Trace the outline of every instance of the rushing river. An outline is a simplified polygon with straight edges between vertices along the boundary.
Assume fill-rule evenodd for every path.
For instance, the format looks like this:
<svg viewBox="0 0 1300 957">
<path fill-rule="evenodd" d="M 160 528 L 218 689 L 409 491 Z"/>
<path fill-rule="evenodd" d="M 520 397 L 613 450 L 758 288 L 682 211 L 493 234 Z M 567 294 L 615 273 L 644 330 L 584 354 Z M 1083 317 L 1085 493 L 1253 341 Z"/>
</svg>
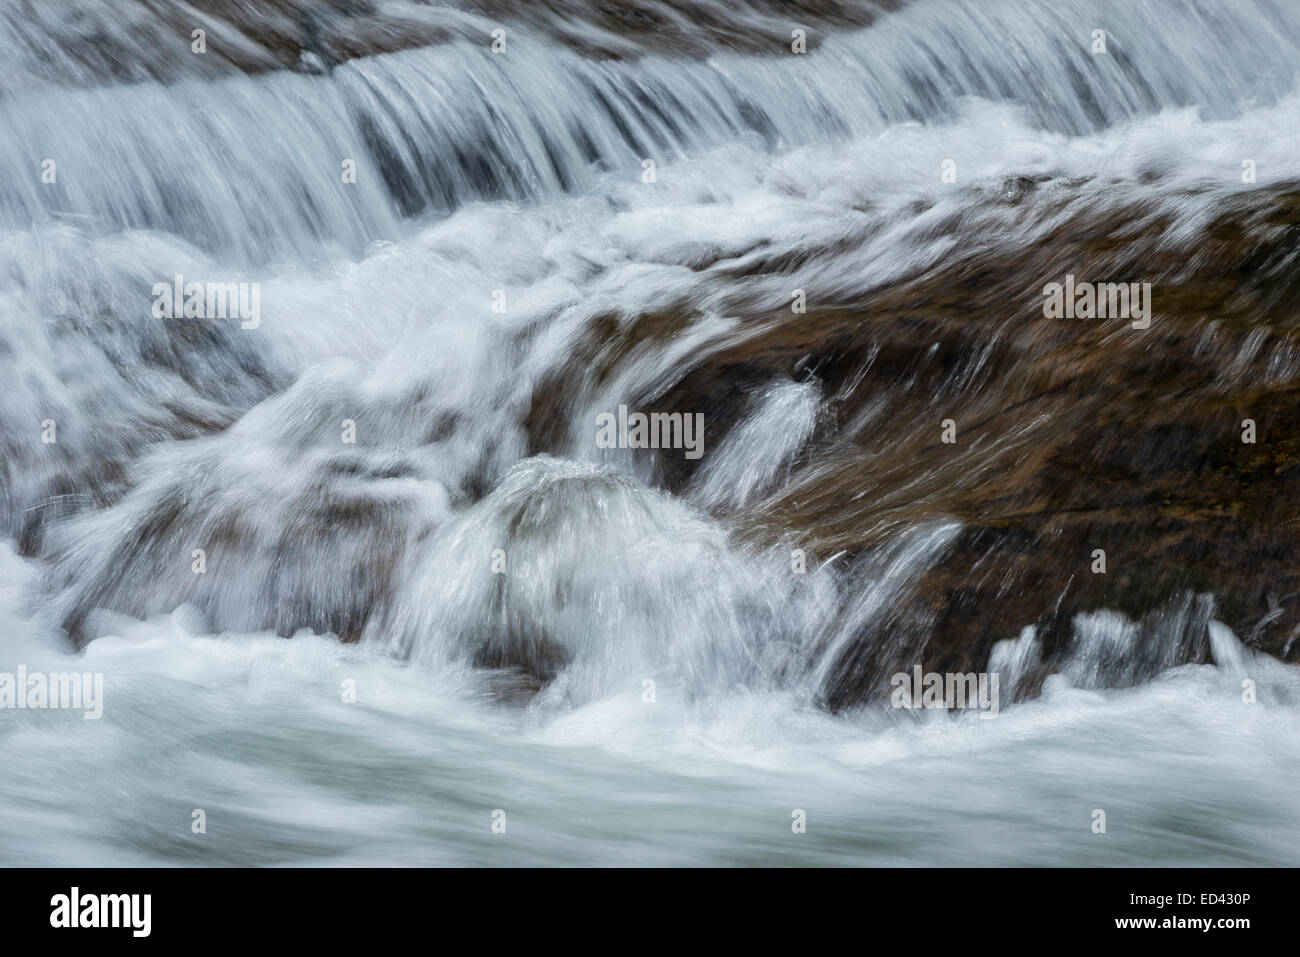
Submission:
<svg viewBox="0 0 1300 957">
<path fill-rule="evenodd" d="M 818 29 L 806 56 L 726 48 L 703 60 L 661 51 L 608 61 L 513 25 L 499 54 L 489 34 L 352 59 L 330 69 L 57 82 L 30 50 L 72 42 L 55 23 L 0 42 L 14 64 L 0 93 L 0 672 L 102 674 L 102 717 L 74 709 L 0 707 L 0 864 L 991 865 L 1300 864 L 1300 669 L 1246 647 L 1202 596 L 1168 608 L 1170 641 L 1133 668 L 1135 625 L 1105 608 L 1082 617 L 1037 694 L 1015 695 L 1041 654 L 1030 620 L 994 648 L 987 667 L 1002 678 L 998 712 L 895 709 L 886 694 L 827 706 L 865 633 L 888 647 L 895 608 L 961 531 L 959 518 L 915 520 L 866 555 L 816 557 L 795 574 L 788 540 L 753 533 L 749 509 L 780 492 L 823 424 L 825 395 L 817 379 L 746 383 L 743 419 L 713 443 L 706 427 L 697 470 L 676 482 L 661 461 L 595 442 L 598 414 L 676 387 L 693 357 L 739 332 L 754 301 L 788 304 L 796 287 L 845 301 L 998 235 L 1038 243 L 1051 224 L 989 217 L 982 201 L 1010 177 L 1106 183 L 1083 202 L 1142 201 L 1165 217 L 1170 237 L 1196 235 L 1214 202 L 1238 190 L 1241 155 L 1274 182 L 1300 178 L 1300 6 L 1283 0 L 913 1 L 858 28 Z M 222 321 L 158 318 L 155 288 L 175 278 L 257 286 L 256 311 Z M 627 336 L 636 315 L 673 314 L 687 301 L 692 313 L 663 336 Z M 960 239 L 905 218 L 917 205 L 964 225 Z M 1095 28 L 1114 38 L 1104 59 L 1088 49 Z M 957 156 L 963 191 L 938 175 Z"/>
</svg>

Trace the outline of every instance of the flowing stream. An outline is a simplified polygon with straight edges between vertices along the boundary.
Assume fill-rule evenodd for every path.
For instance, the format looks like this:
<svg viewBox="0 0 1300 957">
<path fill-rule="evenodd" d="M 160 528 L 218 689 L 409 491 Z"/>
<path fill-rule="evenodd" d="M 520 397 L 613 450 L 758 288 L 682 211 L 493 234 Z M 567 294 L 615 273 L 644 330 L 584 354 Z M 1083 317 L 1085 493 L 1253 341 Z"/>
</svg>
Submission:
<svg viewBox="0 0 1300 957">
<path fill-rule="evenodd" d="M 789 541 L 751 534 L 749 510 L 783 489 L 820 429 L 827 396 L 816 378 L 738 384 L 745 409 L 683 482 L 666 477 L 664 459 L 598 447 L 597 415 L 668 393 L 694 358 L 747 329 L 742 303 L 788 303 L 794 287 L 846 302 L 994 236 L 1030 246 L 1049 226 L 982 205 L 1011 178 L 1089 179 L 1079 203 L 1140 200 L 1166 218 L 1170 239 L 1197 234 L 1214 202 L 1246 186 L 1216 171 L 1253 156 L 1264 178 L 1300 178 L 1300 6 L 1288 0 L 914 0 L 858 29 L 822 29 L 807 56 L 723 49 L 702 60 L 659 51 L 611 61 L 513 26 L 504 54 L 468 37 L 345 61 L 328 70 L 56 83 L 32 51 L 69 42 L 53 22 L 0 41 L 13 67 L 0 101 L 0 672 L 103 674 L 103 711 L 0 708 L 0 864 L 1138 865 L 1300 864 L 1300 669 L 1247 649 L 1202 595 L 1168 609 L 1170 642 L 1136 664 L 1132 621 L 1104 608 L 1076 619 L 1069 653 L 1033 696 L 1014 693 L 1040 656 L 1032 621 L 994 648 L 988 668 L 1002 677 L 999 712 L 894 709 L 887 696 L 826 707 L 863 633 L 888 644 L 890 613 L 955 541 L 959 519 L 917 521 L 865 555 L 818 557 L 793 574 Z M 155 288 L 187 281 L 257 285 L 257 315 L 246 320 L 158 319 Z M 604 349 L 646 315 L 678 315 L 671 336 L 628 337 L 615 362 Z M 945 158 L 959 157 L 963 190 L 939 179 Z M 1104 58 L 1088 49 L 1098 27 L 1112 38 Z M 18 22 L 25 4 L 4 0 L 4 23 Z M 926 225 L 958 216 L 961 237 Z"/>
</svg>

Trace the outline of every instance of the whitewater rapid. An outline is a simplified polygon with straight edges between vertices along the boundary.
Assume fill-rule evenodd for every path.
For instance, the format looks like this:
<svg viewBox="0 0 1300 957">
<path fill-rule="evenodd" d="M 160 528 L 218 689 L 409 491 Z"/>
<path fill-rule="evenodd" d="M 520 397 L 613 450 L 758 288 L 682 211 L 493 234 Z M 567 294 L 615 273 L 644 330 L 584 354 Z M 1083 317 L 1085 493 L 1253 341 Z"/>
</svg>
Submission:
<svg viewBox="0 0 1300 957">
<path fill-rule="evenodd" d="M 1252 20 L 1221 4 L 1063 3 L 1045 19 L 1008 4 L 915 3 L 859 33 L 833 37 L 792 70 L 734 51 L 691 64 L 664 57 L 604 64 L 524 39 L 508 61 L 466 41 L 350 61 L 324 77 L 288 73 L 64 88 L 35 77 L 0 100 L 0 368 L 8 385 L 0 416 L 5 455 L 0 517 L 0 670 L 103 673 L 105 713 L 0 709 L 0 863 L 53 865 L 722 864 L 1014 865 L 1300 864 L 1300 669 L 1248 652 L 1199 599 L 1169 614 L 1196 623 L 1211 663 L 1124 670 L 1132 623 L 1106 612 L 1080 617 L 1070 662 L 1032 701 L 1004 702 L 999 714 L 899 711 L 883 701 L 833 714 L 823 705 L 844 653 L 950 545 L 959 522 L 924 523 L 855 565 L 824 555 L 793 577 L 786 543 L 757 547 L 743 536 L 746 512 L 782 486 L 827 400 L 815 379 L 762 382 L 743 419 L 679 495 L 667 492 L 655 464 L 594 447 L 595 413 L 671 387 L 688 359 L 748 333 L 740 302 L 785 309 L 796 286 L 844 303 L 994 236 L 1032 245 L 1074 210 L 1144 198 L 1174 243 L 1198 236 L 1221 202 L 1242 190 L 1240 157 L 1251 156 L 1265 185 L 1300 178 L 1299 11 L 1259 0 Z M 178 341 L 147 322 L 151 285 L 179 274 L 261 283 L 261 324 Z M 698 314 L 669 340 L 637 344 L 608 378 L 569 365 L 603 343 L 599 331 L 685 302 Z M 549 381 L 566 394 L 552 454 L 536 455 L 526 422 L 534 395 Z M 1063 206 L 1041 221 L 984 201 L 1027 179 Z M 1085 79 L 1086 28 L 1098 8 L 1116 35 L 1115 57 Z M 1007 694 L 1038 652 L 1032 630 L 994 651 Z M 488 563 L 501 546 L 520 585 L 503 595 Z M 47 190 L 24 174 L 57 155 L 61 186 Z M 355 190 L 339 187 L 339 163 L 362 159 Z M 1300 356 L 1277 355 L 1272 376 L 1300 376 Z M 61 423 L 57 448 L 35 440 L 44 419 Z M 195 576 L 189 556 L 202 544 L 213 571 Z M 947 158 L 961 157 L 959 185 L 938 177 Z M 358 445 L 339 449 L 342 421 L 357 423 Z M 756 266 L 785 256 L 796 265 L 772 277 Z M 655 183 L 641 181 L 644 157 L 657 159 Z"/>
<path fill-rule="evenodd" d="M 13 610 L 32 572 L 7 551 L 1 557 L 6 661 L 19 654 L 31 667 L 97 669 L 111 675 L 102 720 L 61 712 L 12 712 L 1 717 L 5 759 L 0 841 L 5 865 L 758 865 L 1296 865 L 1300 860 L 1295 796 L 1300 785 L 1300 685 L 1293 668 L 1269 662 L 1255 674 L 1267 688 L 1256 705 L 1242 703 L 1238 676 L 1213 666 L 1185 666 L 1141 687 L 1120 691 L 1080 691 L 1054 681 L 1041 699 L 1013 707 L 991 721 L 933 713 L 831 717 L 777 693 L 726 693 L 694 706 L 663 686 L 654 705 L 644 703 L 640 686 L 559 716 L 500 710 L 482 702 L 478 678 L 460 671 L 431 672 L 328 638 L 195 634 L 182 614 L 122 627 L 120 637 L 97 640 L 72 664 L 49 629 Z M 1093 811 L 1107 811 L 1107 833 L 1092 833 Z M 506 811 L 506 834 L 490 831 L 494 810 Z M 807 833 L 790 830 L 795 809 L 807 812 Z M 196 808 L 207 813 L 207 833 L 190 830 Z M 342 703 L 344 681 L 356 682 L 356 703 Z"/>
</svg>

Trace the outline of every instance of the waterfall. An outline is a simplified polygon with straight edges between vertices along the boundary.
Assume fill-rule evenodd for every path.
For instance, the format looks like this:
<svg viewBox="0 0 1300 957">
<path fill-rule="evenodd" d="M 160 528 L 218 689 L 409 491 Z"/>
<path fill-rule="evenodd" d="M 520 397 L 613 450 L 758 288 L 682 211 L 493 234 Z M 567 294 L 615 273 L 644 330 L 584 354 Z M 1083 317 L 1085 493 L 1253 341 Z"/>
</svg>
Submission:
<svg viewBox="0 0 1300 957">
<path fill-rule="evenodd" d="M 765 811 L 806 784 L 873 861 L 999 863 L 1111 862 L 1033 819 L 1025 841 L 965 832 L 943 768 L 960 768 L 992 834 L 1028 800 L 1062 815 L 1062 796 L 1110 787 L 1139 812 L 1119 860 L 1186 862 L 1169 830 L 1186 809 L 1155 784 L 1171 778 L 1229 813 L 1205 852 L 1214 862 L 1295 864 L 1295 844 L 1259 830 L 1294 831 L 1300 608 L 1293 560 L 1300 184 L 1300 5 L 1288 0 L 950 0 L 810 5 L 803 22 L 766 3 L 644 3 L 639 27 L 608 13 L 512 12 L 499 52 L 480 4 L 366 5 L 308 16 L 296 2 L 226 28 L 206 19 L 210 57 L 188 51 L 189 12 L 139 20 L 115 0 L 74 15 L 0 0 L 0 263 L 0 671 L 72 668 L 106 675 L 104 725 L 0 709 L 0 735 L 18 766 L 1 791 L 0 859 L 258 863 L 479 859 L 465 833 L 505 780 L 526 782 L 548 822 L 590 775 L 649 817 L 678 804 L 738 806 L 735 829 L 766 855 Z M 1049 318 L 1042 289 L 1066 278 L 1154 286 L 1149 330 L 1118 317 Z M 602 792 L 564 850 L 491 850 L 501 862 L 603 861 L 626 843 L 626 821 Z M 1001 675 L 997 721 L 895 698 L 898 678 Z M 174 841 L 160 824 L 199 793 L 237 795 L 230 826 L 248 842 L 214 850 Z M 745 855 L 723 839 L 646 852 L 656 862 L 741 863 Z M 263 838 L 283 799 L 323 810 L 280 846 Z M 124 794 L 152 823 L 115 810 L 102 845 L 76 813 L 84 798 L 121 807 Z M 434 794 L 447 816 L 399 841 L 392 820 L 426 816 Z M 934 794 L 935 842 L 916 837 L 915 795 Z M 815 834 L 787 860 L 823 863 L 842 851 Z M 879 806 L 880 839 L 854 831 L 856 809 Z M 1169 747 L 1148 761 L 1131 742 L 1138 728 Z M 1203 746 L 1219 763 L 1211 781 L 1195 757 Z M 355 834 L 330 829 L 356 810 Z"/>
<path fill-rule="evenodd" d="M 0 98 L 0 225 L 10 229 L 72 216 L 92 229 L 161 229 L 215 252 L 252 263 L 325 255 L 361 256 L 372 241 L 397 239 L 405 219 L 424 213 L 443 215 L 475 200 L 542 202 L 592 185 L 600 171 L 638 171 L 643 158 L 662 162 L 728 143 L 753 142 L 781 150 L 871 135 L 905 122 L 941 123 L 968 97 L 1017 103 L 1035 127 L 1077 135 L 1165 109 L 1196 105 L 1210 118 L 1228 117 L 1243 104 L 1267 105 L 1294 89 L 1300 10 L 1281 0 L 1249 0 L 1233 4 L 1189 4 L 1163 0 L 1066 0 L 1046 6 L 1027 0 L 963 3 L 919 2 L 865 30 L 828 33 L 813 56 L 793 57 L 782 47 L 763 57 L 722 51 L 700 62 L 650 55 L 627 61 L 593 61 L 571 50 L 521 37 L 506 56 L 494 54 L 489 43 L 463 41 L 344 62 L 326 76 L 288 73 L 104 85 L 82 90 L 37 86 Z M 1090 53 L 1090 33 L 1104 20 L 1110 45 L 1104 58 Z M 58 182 L 41 182 L 41 162 L 57 162 Z M 342 182 L 344 160 L 357 164 L 356 183 Z"/>
</svg>

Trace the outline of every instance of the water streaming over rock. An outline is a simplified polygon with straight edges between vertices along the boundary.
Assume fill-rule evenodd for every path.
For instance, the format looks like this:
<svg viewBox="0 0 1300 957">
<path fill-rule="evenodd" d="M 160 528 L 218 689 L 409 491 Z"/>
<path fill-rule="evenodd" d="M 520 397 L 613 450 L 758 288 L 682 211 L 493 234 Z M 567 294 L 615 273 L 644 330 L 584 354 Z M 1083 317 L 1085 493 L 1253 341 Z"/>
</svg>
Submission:
<svg viewBox="0 0 1300 957">
<path fill-rule="evenodd" d="M 209 70 L 180 59 L 108 76 L 75 48 L 68 23 L 27 22 L 2 43 L 17 65 L 0 90 L 0 537 L 0 668 L 104 673 L 105 715 L 0 709 L 0 846 L 5 863 L 1296 863 L 1297 681 L 1290 629 L 1295 596 L 1273 580 L 1242 590 L 1249 559 L 1209 556 L 1174 577 L 1134 569 L 1159 541 L 1195 539 L 1185 528 L 1122 516 L 1145 499 L 1090 504 L 1115 524 L 1112 595 L 1079 594 L 1094 544 L 1066 523 L 1027 527 L 1025 513 L 1067 512 L 1053 483 L 1081 460 L 1057 438 L 1098 424 L 1087 368 L 1063 386 L 1045 376 L 1120 345 L 1100 323 L 1069 344 L 1026 319 L 1065 268 L 1161 272 L 1165 304 L 1202 294 L 1204 274 L 1235 277 L 1224 304 L 1269 320 L 1254 329 L 1195 306 L 1181 350 L 1216 387 L 1290 394 L 1300 369 L 1292 319 L 1297 226 L 1285 217 L 1300 175 L 1300 6 L 1280 1 L 915 2 L 863 12 L 864 28 L 812 25 L 809 54 L 724 47 L 703 59 L 660 48 L 609 60 L 583 47 L 628 44 L 604 24 L 572 25 L 575 42 L 512 25 L 506 54 L 492 53 L 484 21 L 457 10 L 446 38 L 294 72 L 252 46 Z M 914 666 L 1003 675 L 999 717 L 891 707 L 891 677 Z M 260 287 L 257 322 L 156 316 L 157 287 L 176 278 Z M 701 450 L 603 447 L 597 417 L 621 409 L 704 418 Z M 1092 448 L 1109 476 L 1168 460 L 1174 425 L 1144 447 L 1113 436 Z M 1260 537 L 1291 514 L 1271 484 L 1254 505 L 1213 504 Z M 1087 814 L 1102 794 L 1131 828 L 1104 848 L 1089 841 Z M 1088 260 L 1034 260 L 1091 235 L 1125 239 Z M 941 421 L 958 419 L 967 459 L 934 465 Z M 780 21 L 771 11 L 717 6 L 742 31 Z M 510 846 L 480 838 L 498 806 L 514 820 Z M 1288 539 L 1250 539 L 1253 557 L 1285 564 Z M 1023 268 L 1023 298 L 977 298 Z M 221 841 L 191 835 L 191 808 L 206 807 Z M 807 806 L 816 826 L 791 846 L 790 808 Z M 985 284 L 944 299 L 950 274 Z M 1286 444 L 1267 475 L 1295 475 Z M 1217 445 L 1185 472 L 1223 467 Z M 68 53 L 59 71 L 42 65 L 44 48 Z M 1242 675 L 1258 683 L 1257 703 L 1242 703 Z M 129 58 L 129 30 L 106 47 Z"/>
</svg>

